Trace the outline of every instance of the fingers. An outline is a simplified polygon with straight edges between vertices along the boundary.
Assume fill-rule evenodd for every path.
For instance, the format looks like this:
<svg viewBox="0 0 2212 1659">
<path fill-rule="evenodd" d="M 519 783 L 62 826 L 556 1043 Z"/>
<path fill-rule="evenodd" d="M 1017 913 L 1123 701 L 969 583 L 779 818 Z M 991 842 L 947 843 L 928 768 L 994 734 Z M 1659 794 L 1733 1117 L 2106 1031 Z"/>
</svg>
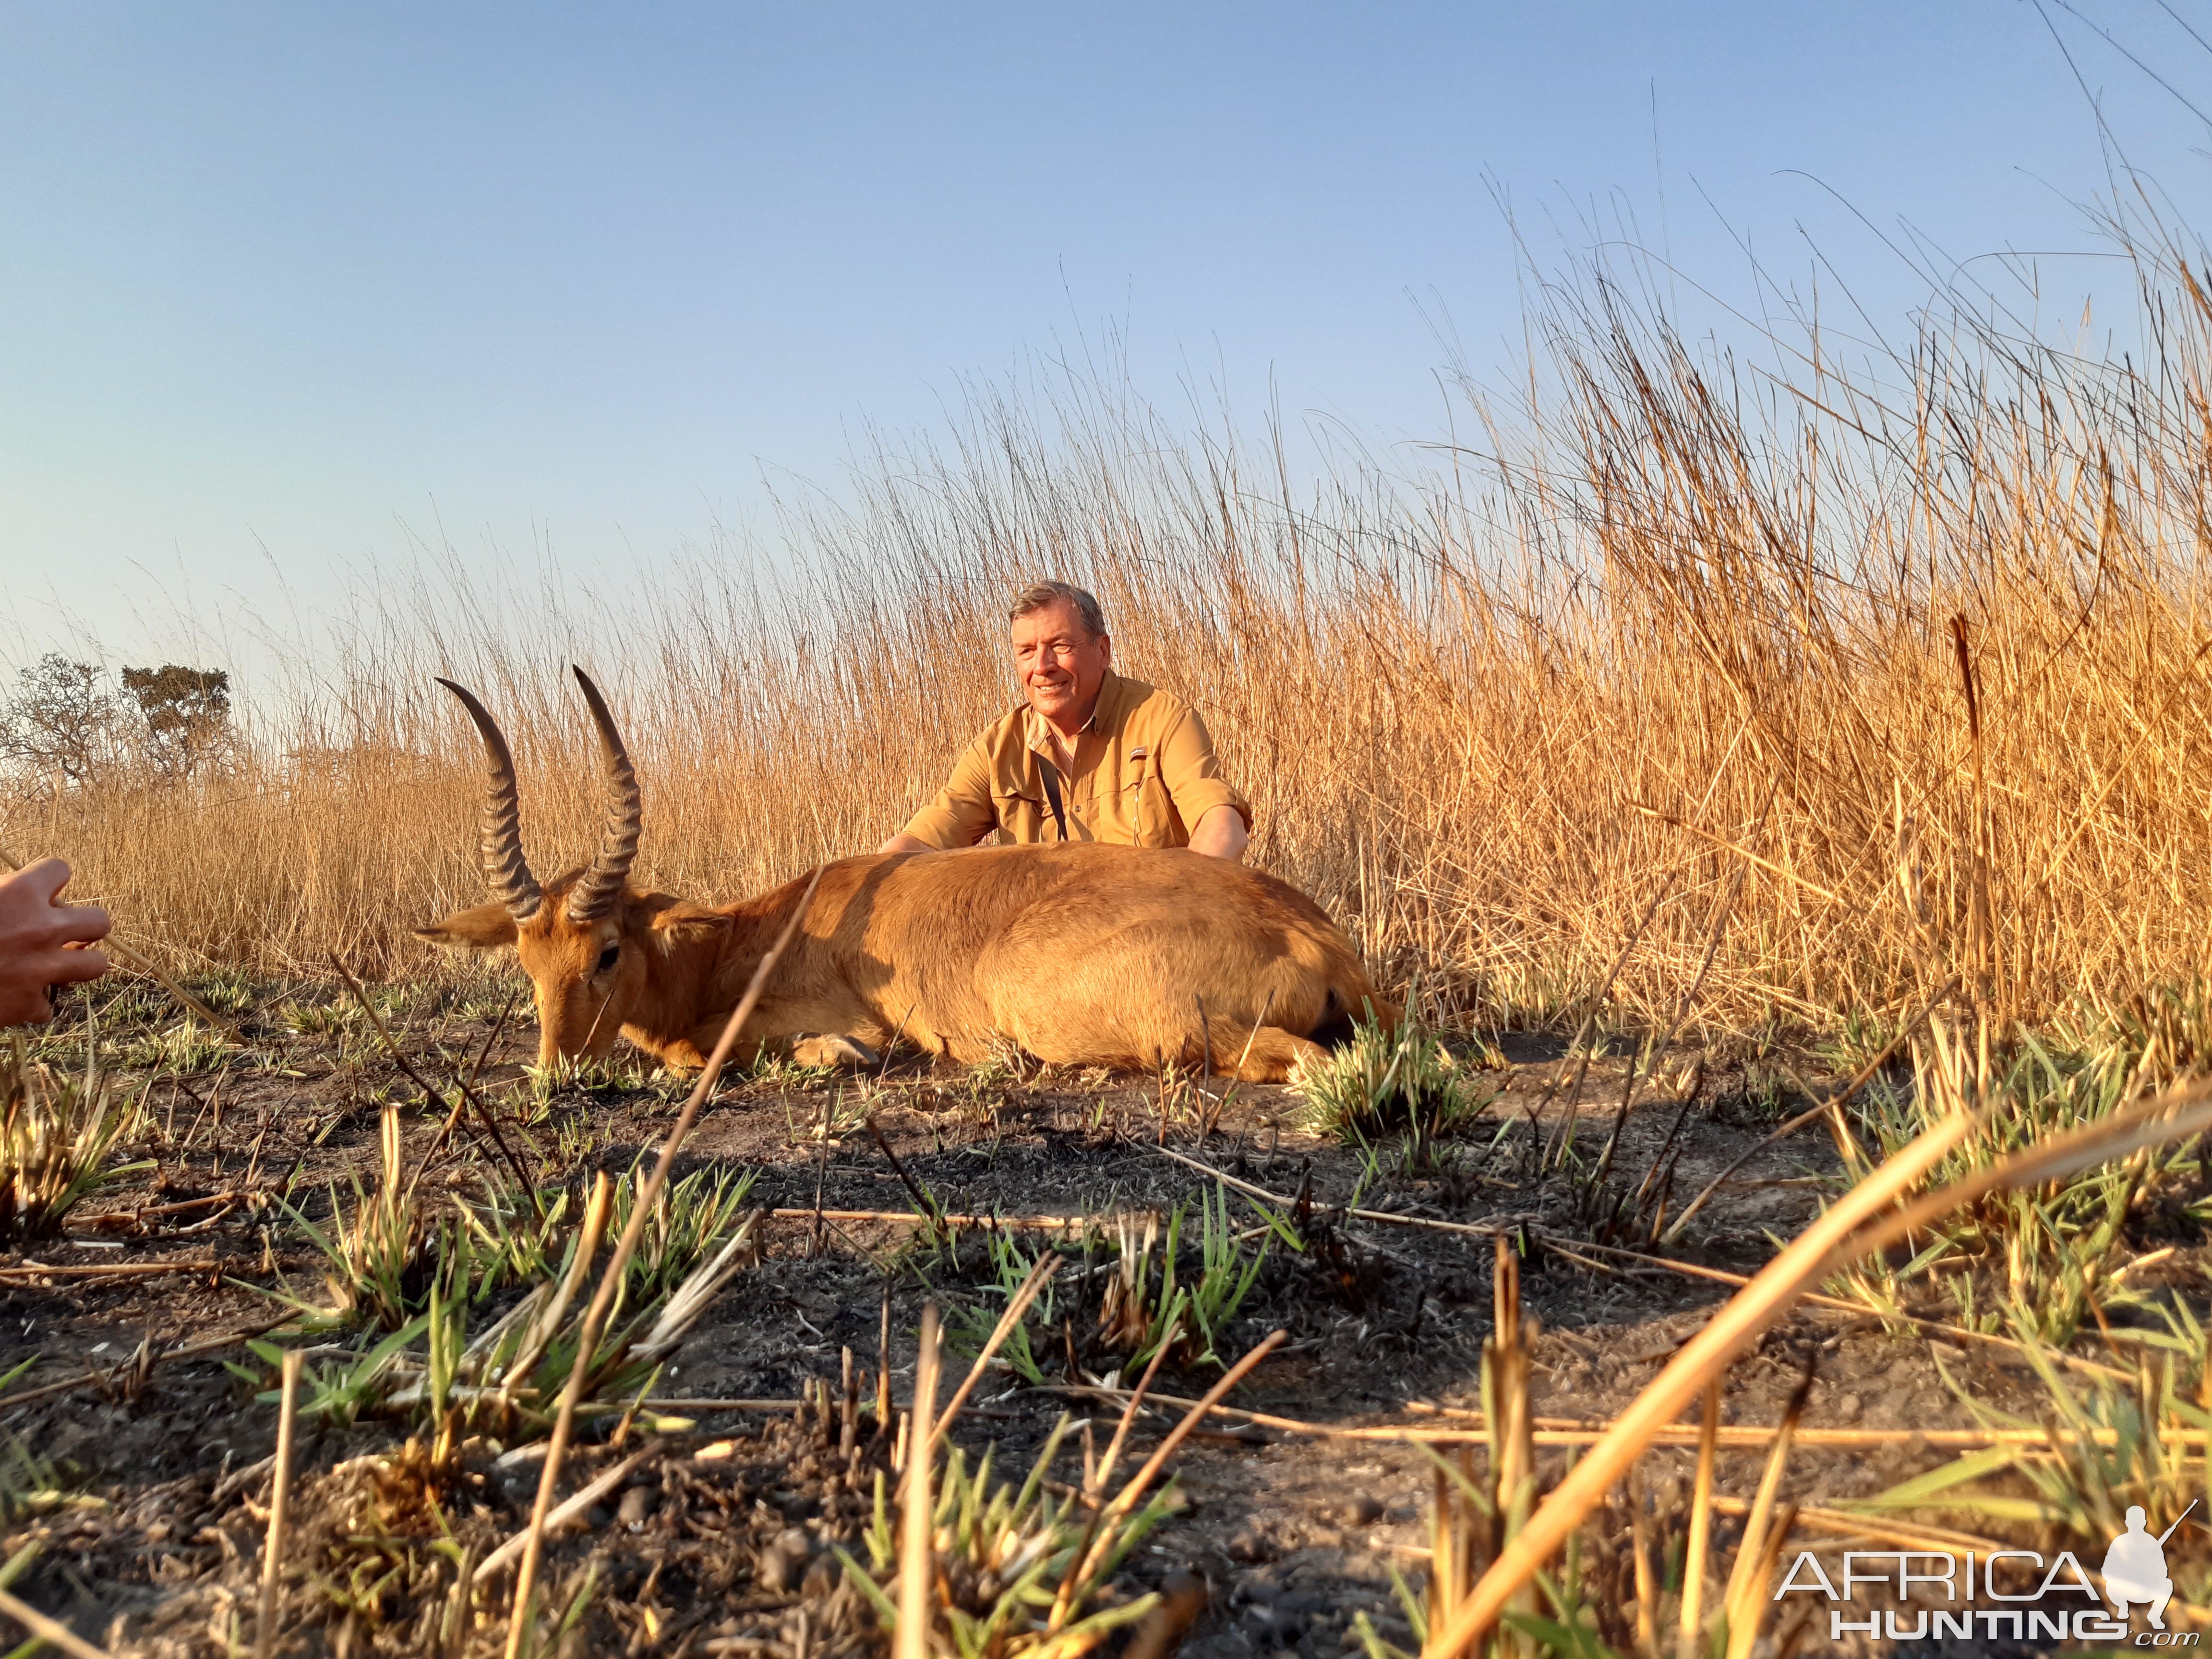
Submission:
<svg viewBox="0 0 2212 1659">
<path fill-rule="evenodd" d="M 6 965 L 7 971 L 0 974 L 0 1026 L 46 1023 L 52 1014 L 48 987 L 92 981 L 105 975 L 110 966 L 106 954 L 98 949 L 74 946 L 31 952 Z"/>
<path fill-rule="evenodd" d="M 108 912 L 101 906 L 58 906 L 56 911 L 55 936 L 58 941 L 72 944 L 88 944 L 105 938 L 112 929 L 112 921 Z"/>
<path fill-rule="evenodd" d="M 104 908 L 95 905 L 76 906 L 62 902 L 58 896 L 71 878 L 69 865 L 58 859 L 46 859 L 0 880 L 0 943 L 19 950 L 87 944 L 106 937 L 112 929 L 112 917 Z"/>
<path fill-rule="evenodd" d="M 70 906 L 58 898 L 70 879 L 70 868 L 63 860 L 48 858 L 0 879 L 0 1024 L 42 1022 L 52 1017 L 47 987 L 95 981 L 109 969 L 107 953 L 88 946 L 109 934 L 112 919 L 101 906 Z"/>
<path fill-rule="evenodd" d="M 97 980 L 108 970 L 109 962 L 105 951 L 89 947 L 58 951 L 46 980 L 47 984 L 80 983 Z"/>
<path fill-rule="evenodd" d="M 70 866 L 59 858 L 47 858 L 25 866 L 7 880 L 6 884 L 19 887 L 37 899 L 51 904 L 71 878 Z"/>
<path fill-rule="evenodd" d="M 15 983 L 0 979 L 0 1027 L 20 1024 L 43 1024 L 51 1018 L 52 1011 L 45 984 Z"/>
</svg>

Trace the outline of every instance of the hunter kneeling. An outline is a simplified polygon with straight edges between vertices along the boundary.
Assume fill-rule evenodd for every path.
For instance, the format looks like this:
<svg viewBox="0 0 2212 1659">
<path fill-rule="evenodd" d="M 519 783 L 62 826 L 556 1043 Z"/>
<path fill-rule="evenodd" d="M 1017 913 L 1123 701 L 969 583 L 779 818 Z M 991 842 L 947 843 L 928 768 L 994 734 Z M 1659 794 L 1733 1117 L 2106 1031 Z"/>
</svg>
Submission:
<svg viewBox="0 0 2212 1659">
<path fill-rule="evenodd" d="M 1022 591 L 1009 612 L 1016 671 L 1026 700 L 984 731 L 963 753 L 943 791 L 878 850 L 884 854 L 952 849 L 975 845 L 995 827 L 1005 842 L 1085 841 L 1154 848 L 1179 848 L 1240 861 L 1249 841 L 1250 806 L 1224 778 L 1208 732 L 1195 710 L 1166 692 L 1113 673 L 1111 639 L 1096 598 L 1071 584 L 1048 580 Z"/>
</svg>

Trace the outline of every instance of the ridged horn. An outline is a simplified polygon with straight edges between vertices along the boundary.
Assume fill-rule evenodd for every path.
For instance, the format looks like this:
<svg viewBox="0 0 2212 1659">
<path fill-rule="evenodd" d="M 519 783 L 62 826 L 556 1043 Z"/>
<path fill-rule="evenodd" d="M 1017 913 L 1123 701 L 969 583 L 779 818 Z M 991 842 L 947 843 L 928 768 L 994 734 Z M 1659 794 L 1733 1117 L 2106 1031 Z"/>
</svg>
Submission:
<svg viewBox="0 0 2212 1659">
<path fill-rule="evenodd" d="M 609 804 L 602 848 L 568 895 L 566 909 L 570 921 L 585 924 L 603 915 L 623 890 L 636 854 L 641 828 L 641 793 L 625 746 L 600 691 L 580 667 L 573 667 L 599 736 L 609 790 Z"/>
<path fill-rule="evenodd" d="M 529 921 L 542 906 L 542 889 L 527 865 L 521 842 L 518 784 L 510 748 L 491 714 L 471 691 L 457 683 L 441 678 L 437 681 L 460 702 L 479 731 L 489 760 L 488 793 L 482 818 L 480 851 L 488 885 L 518 924 Z"/>
</svg>

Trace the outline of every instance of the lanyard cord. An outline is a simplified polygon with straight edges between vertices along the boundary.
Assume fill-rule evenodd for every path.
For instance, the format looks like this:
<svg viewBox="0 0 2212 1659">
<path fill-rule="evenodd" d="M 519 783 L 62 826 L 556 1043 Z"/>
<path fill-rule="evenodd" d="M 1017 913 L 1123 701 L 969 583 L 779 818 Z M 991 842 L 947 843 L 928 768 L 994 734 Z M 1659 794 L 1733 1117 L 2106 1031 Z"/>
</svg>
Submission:
<svg viewBox="0 0 2212 1659">
<path fill-rule="evenodd" d="M 1070 840 L 1063 805 L 1058 769 L 1051 759 L 1040 753 L 1038 759 L 1043 786 L 1060 842 Z"/>
</svg>

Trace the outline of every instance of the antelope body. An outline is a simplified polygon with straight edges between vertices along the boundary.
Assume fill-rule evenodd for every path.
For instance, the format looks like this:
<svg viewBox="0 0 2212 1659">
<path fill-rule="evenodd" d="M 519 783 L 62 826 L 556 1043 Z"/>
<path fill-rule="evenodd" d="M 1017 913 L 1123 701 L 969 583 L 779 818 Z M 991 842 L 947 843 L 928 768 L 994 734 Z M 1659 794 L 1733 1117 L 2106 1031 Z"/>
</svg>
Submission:
<svg viewBox="0 0 2212 1659">
<path fill-rule="evenodd" d="M 1006 1041 L 1048 1062 L 1149 1070 L 1164 1059 L 1198 1064 L 1210 1040 L 1212 1068 L 1255 1081 L 1279 1081 L 1322 1053 L 1312 1035 L 1373 1012 L 1394 1025 L 1399 1011 L 1378 997 L 1343 933 L 1306 896 L 1273 876 L 1187 851 L 1065 842 L 849 858 L 824 866 L 811 907 L 738 1038 L 738 1054 L 784 1051 L 803 1062 L 865 1063 L 900 1036 L 961 1062 L 979 1061 Z M 471 693 L 448 681 L 482 732 L 491 763 L 482 853 L 495 901 L 415 931 L 434 943 L 480 950 L 513 945 L 533 984 L 540 1021 L 540 1060 L 607 1054 L 619 1034 L 676 1066 L 702 1066 L 752 973 L 803 899 L 805 878 L 757 897 L 713 908 L 628 885 L 641 822 L 641 797 L 621 738 L 598 689 L 577 670 L 602 743 L 611 798 L 605 842 L 592 865 L 540 889 L 523 857 L 513 760 L 494 720 Z"/>
</svg>

